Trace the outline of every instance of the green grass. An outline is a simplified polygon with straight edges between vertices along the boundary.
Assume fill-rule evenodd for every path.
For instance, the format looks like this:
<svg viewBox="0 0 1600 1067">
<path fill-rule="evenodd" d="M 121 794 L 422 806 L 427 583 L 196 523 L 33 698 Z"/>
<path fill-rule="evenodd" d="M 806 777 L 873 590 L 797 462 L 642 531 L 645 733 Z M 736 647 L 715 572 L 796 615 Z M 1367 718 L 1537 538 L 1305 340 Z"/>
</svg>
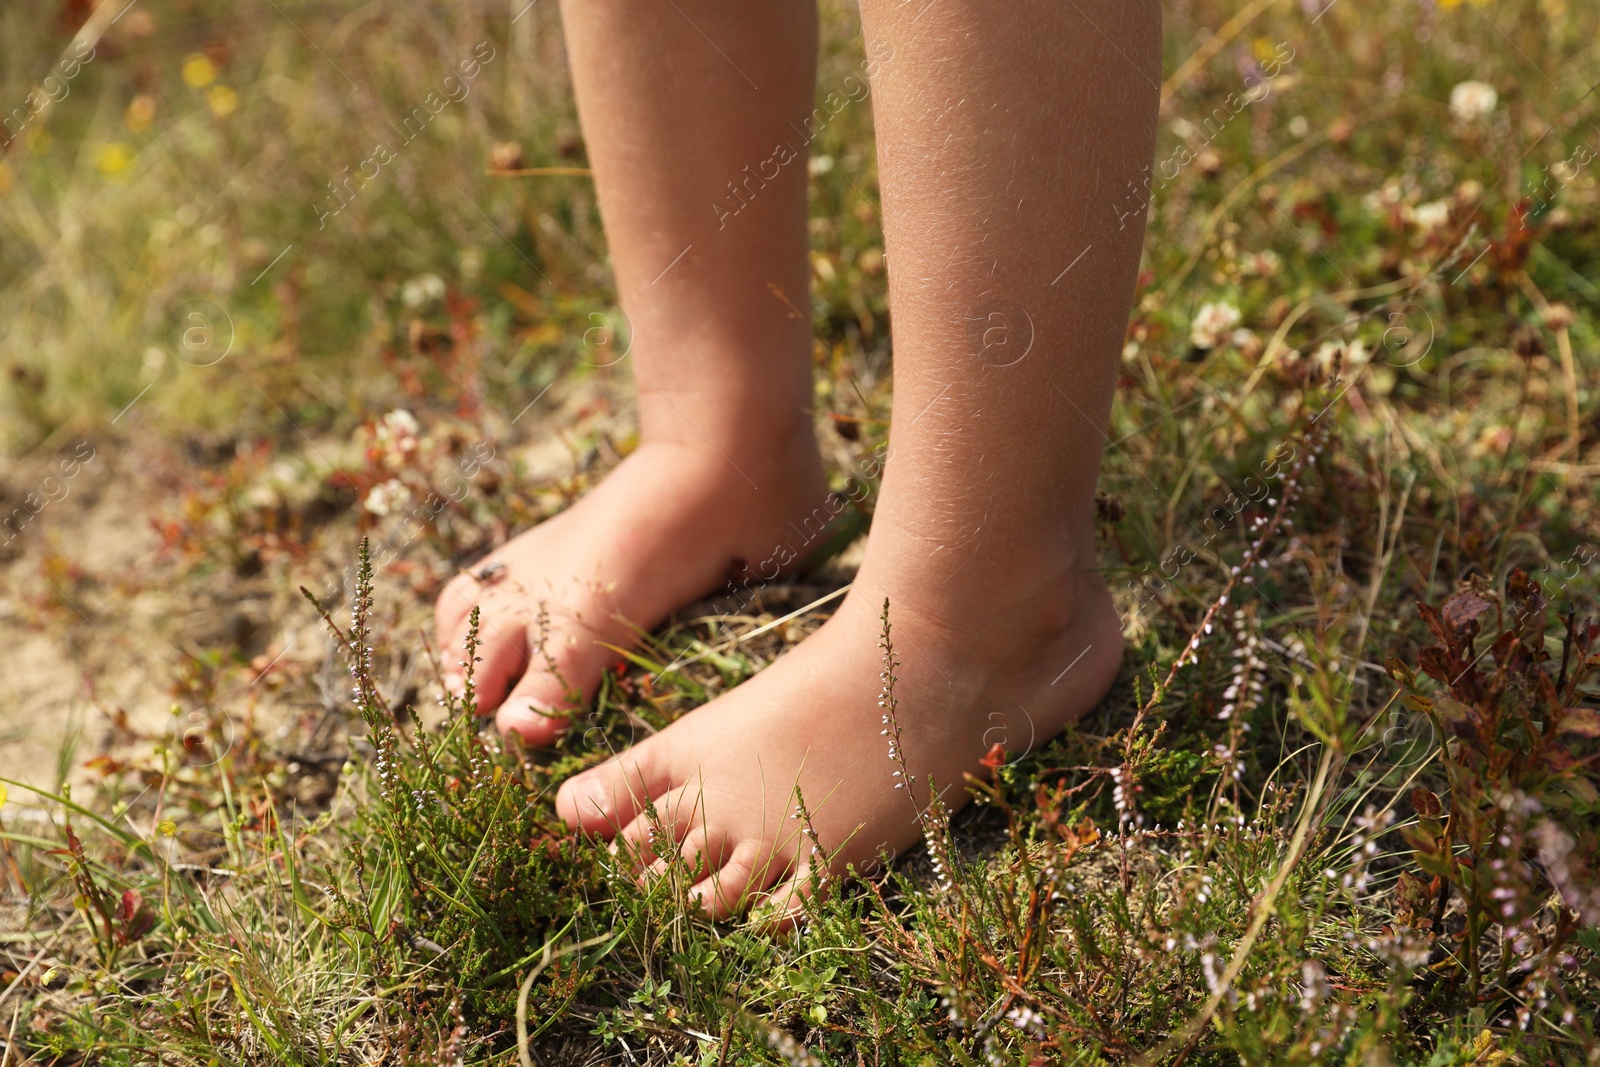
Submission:
<svg viewBox="0 0 1600 1067">
<path fill-rule="evenodd" d="M 142 3 L 130 11 L 0 162 L 4 444 L 21 463 L 54 457 L 83 436 L 135 456 L 185 449 L 193 476 L 154 512 L 176 605 L 212 584 L 267 592 L 279 618 L 316 621 L 296 587 L 312 587 L 348 677 L 304 651 L 276 674 L 232 645 L 194 651 L 163 682 L 192 726 L 179 744 L 126 735 L 74 790 L 8 786 L 0 827 L 0 1063 L 980 1064 L 1101 1063 L 1591 1064 L 1600 1062 L 1600 825 L 1595 473 L 1600 189 L 1582 151 L 1599 152 L 1595 10 L 1567 1 L 1313 6 L 1195 2 L 1169 10 L 1159 183 L 1101 486 L 1102 564 L 1122 606 L 1131 652 L 1113 694 L 1073 733 L 1011 752 L 958 817 L 927 811 L 921 848 L 831 886 L 790 933 L 695 914 L 682 867 L 640 886 L 626 858 L 561 830 L 550 800 L 560 780 L 753 674 L 813 626 L 826 607 L 736 642 L 838 586 L 839 569 L 734 614 L 687 610 L 607 680 L 586 725 L 546 753 L 504 747 L 460 703 L 407 715 L 437 656 L 401 620 L 496 535 L 564 508 L 634 443 L 615 407 L 628 378 L 592 192 L 582 175 L 490 176 L 492 146 L 515 141 L 524 167 L 583 167 L 552 8 L 417 7 Z M 887 310 L 868 106 L 851 104 L 822 133 L 811 185 L 818 423 L 840 479 L 885 442 L 890 395 Z M 361 195 L 318 229 L 327 185 L 485 40 L 496 56 Z M 53 11 L 0 12 L 5 108 L 16 106 L 68 48 Z M 849 8 L 825 4 L 822 93 L 861 63 L 861 40 Z M 553 416 L 511 420 L 550 384 L 572 462 L 546 475 L 526 448 Z M 50 554 L 11 563 L 15 587 L 93 581 Z M 1451 115 L 1452 88 L 1471 79 L 1496 88 L 1497 105 L 1476 121 Z M 360 507 L 391 480 L 427 509 L 414 523 Z M 1221 122 L 1251 65 L 1278 60 L 1267 94 Z M 397 455 L 391 444 L 400 407 L 417 420 L 417 449 Z M 1194 336 L 1223 303 L 1239 318 L 1204 349 Z M 281 731 L 258 719 L 258 700 L 298 709 Z M 29 617 L 56 626 L 69 610 L 43 594 Z"/>
</svg>

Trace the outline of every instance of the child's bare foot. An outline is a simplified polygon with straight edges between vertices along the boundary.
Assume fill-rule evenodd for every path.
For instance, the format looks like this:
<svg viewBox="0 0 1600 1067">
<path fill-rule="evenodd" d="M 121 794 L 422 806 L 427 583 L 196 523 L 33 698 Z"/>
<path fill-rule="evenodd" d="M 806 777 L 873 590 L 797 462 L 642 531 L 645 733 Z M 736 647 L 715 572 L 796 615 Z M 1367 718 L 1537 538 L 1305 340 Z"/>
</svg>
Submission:
<svg viewBox="0 0 1600 1067">
<path fill-rule="evenodd" d="M 1160 7 L 1152 0 L 1131 3 L 995 5 L 861 0 L 870 74 L 893 323 L 893 458 L 876 503 L 873 539 L 851 597 L 820 631 L 767 671 L 614 759 L 563 784 L 557 812 L 587 829 L 651 844 L 639 801 L 650 796 L 684 845 L 717 877 L 700 888 L 712 911 L 725 913 L 768 888 L 784 900 L 808 851 L 790 814 L 794 785 L 801 786 L 824 849 L 842 849 L 834 862 L 862 861 L 914 839 L 914 805 L 894 783 L 881 721 L 877 607 L 889 595 L 901 661 L 899 692 L 905 760 L 922 782 L 930 773 L 954 805 L 993 741 L 1019 748 L 1062 730 L 1103 695 L 1117 671 L 1121 627 L 1104 586 L 1092 577 L 1094 492 L 1139 264 L 1144 210 L 1104 215 L 1105 187 L 1149 170 L 1160 99 Z M 804 266 L 803 146 L 770 177 L 748 166 L 776 131 L 785 139 L 811 105 L 814 4 L 731 5 L 563 2 L 563 19 L 608 232 L 622 239 L 618 281 L 637 323 L 662 322 L 672 337 L 693 337 L 702 324 L 743 337 L 719 352 L 762 352 L 783 322 L 754 320 L 781 305 L 796 332 L 805 325 L 805 278 L 780 273 Z M 696 416 L 733 418 L 769 392 L 748 360 L 657 367 L 665 384 L 741 381 L 740 403 L 706 404 Z M 761 71 L 761 87 L 730 64 L 684 62 L 666 41 L 697 49 L 701 14 Z M 789 409 L 808 406 L 804 366 L 783 360 Z M 738 198 L 713 209 L 714 229 L 700 198 L 723 185 Z"/>
<path fill-rule="evenodd" d="M 674 610 L 718 588 L 737 559 L 755 569 L 770 560 L 769 571 L 788 558 L 780 549 L 787 544 L 803 559 L 802 532 L 826 520 L 826 486 L 808 427 L 782 455 L 740 454 L 738 467 L 710 444 L 654 443 L 642 445 L 572 508 L 512 540 L 446 587 L 435 606 L 438 639 L 452 668 L 460 656 L 472 606 L 481 605 L 480 656 L 476 679 L 481 712 L 496 711 L 498 726 L 538 745 L 552 741 L 566 724 L 567 684 L 588 697 L 617 655 L 605 645 L 628 647 Z M 548 618 L 542 655 L 539 647 L 538 618 L 542 606 Z M 446 683 L 459 692 L 461 678 L 447 674 Z"/>
<path fill-rule="evenodd" d="M 691 890 L 719 917 L 749 905 L 764 890 L 780 911 L 809 886 L 805 865 L 812 850 L 792 816 L 797 782 L 824 850 L 839 850 L 832 867 L 870 862 L 882 849 L 901 850 L 917 838 L 915 811 L 904 790 L 897 789 L 879 698 L 883 660 L 879 646 L 881 587 L 866 574 L 838 613 L 796 649 L 753 679 L 602 765 L 567 781 L 558 794 L 557 811 L 569 824 L 641 846 L 647 861 L 664 850 L 642 808 L 647 797 L 679 841 L 689 866 L 701 863 L 703 879 Z M 900 662 L 897 689 L 904 758 L 917 781 L 918 802 L 925 804 L 930 773 L 952 809 L 967 799 L 963 773 L 982 771 L 980 760 L 996 741 L 1014 753 L 1048 740 L 1093 707 L 1114 680 L 1123 647 L 1119 619 L 1103 584 L 1082 570 L 1048 585 L 1024 570 L 1014 590 L 983 589 L 980 603 L 958 603 L 947 587 L 931 596 L 912 594 L 892 604 L 893 639 Z M 969 625 L 981 609 L 982 625 Z"/>
</svg>

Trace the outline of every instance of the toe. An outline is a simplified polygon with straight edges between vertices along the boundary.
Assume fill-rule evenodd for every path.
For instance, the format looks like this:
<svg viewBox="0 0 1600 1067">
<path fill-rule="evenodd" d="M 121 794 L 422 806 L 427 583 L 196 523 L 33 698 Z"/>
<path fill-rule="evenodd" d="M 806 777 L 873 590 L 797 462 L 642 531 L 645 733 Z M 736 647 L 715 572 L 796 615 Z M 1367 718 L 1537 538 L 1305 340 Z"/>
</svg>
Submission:
<svg viewBox="0 0 1600 1067">
<path fill-rule="evenodd" d="M 559 789 L 556 801 L 557 815 L 569 826 L 606 837 L 612 837 L 635 820 L 644 809 L 647 800 L 654 801 L 667 793 L 671 785 L 670 775 L 663 763 L 655 758 L 654 747 L 647 741 L 613 758 L 600 766 L 569 779 Z"/>
<path fill-rule="evenodd" d="M 513 690 L 496 712 L 496 725 L 502 733 L 518 733 L 527 744 L 539 746 L 551 745 L 567 727 L 568 719 L 551 702 L 528 691 L 528 676 L 524 674 L 524 679 Z"/>
<path fill-rule="evenodd" d="M 784 873 L 784 863 L 770 848 L 757 841 L 743 841 L 734 847 L 723 865 L 692 888 L 689 893 L 690 901 L 698 900 L 713 918 L 722 919 L 736 913 L 748 904 L 750 895 L 758 892 Z"/>
<path fill-rule="evenodd" d="M 690 829 L 679 845 L 677 858 L 682 877 L 696 885 L 709 873 L 718 869 L 728 860 L 730 853 L 730 842 L 725 834 L 707 829 L 703 823 Z M 647 879 L 655 879 L 667 874 L 672 868 L 671 858 L 658 856 L 646 870 Z"/>
<path fill-rule="evenodd" d="M 551 743 L 567 726 L 569 717 L 597 687 L 604 659 L 582 648 L 581 643 L 563 642 L 553 650 L 549 638 L 541 649 L 538 633 L 530 632 L 527 638 L 530 659 L 525 672 L 499 708 L 496 723 L 502 732 L 517 732 L 528 742 L 541 745 Z"/>
<path fill-rule="evenodd" d="M 446 674 L 459 673 L 458 667 L 451 657 L 460 649 L 466 633 L 466 625 L 471 609 L 478 602 L 479 584 L 468 574 L 459 574 L 441 589 L 435 605 L 436 640 L 439 644 Z"/>
<path fill-rule="evenodd" d="M 626 825 L 617 836 L 618 844 L 633 851 L 644 865 L 648 865 L 664 855 L 670 855 L 673 848 L 693 832 L 698 836 L 704 835 L 702 796 L 699 790 L 681 787 L 664 793 Z"/>
<path fill-rule="evenodd" d="M 523 674 L 528 664 L 526 628 L 512 616 L 496 613 L 482 615 L 479 633 L 478 659 L 474 675 L 478 713 L 485 716 L 501 705 L 512 686 Z"/>
<path fill-rule="evenodd" d="M 761 926 L 776 930 L 785 930 L 793 927 L 804 913 L 806 900 L 816 892 L 822 884 L 814 876 L 814 868 L 808 863 L 802 865 L 788 878 L 782 881 L 764 895 L 752 918 Z"/>
</svg>

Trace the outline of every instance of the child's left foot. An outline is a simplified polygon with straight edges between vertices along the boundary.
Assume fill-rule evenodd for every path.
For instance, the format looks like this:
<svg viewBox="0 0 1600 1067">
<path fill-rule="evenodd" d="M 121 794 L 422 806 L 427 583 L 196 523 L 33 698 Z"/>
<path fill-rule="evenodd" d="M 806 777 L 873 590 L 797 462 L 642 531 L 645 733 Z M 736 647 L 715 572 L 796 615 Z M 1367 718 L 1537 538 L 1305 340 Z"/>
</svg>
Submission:
<svg viewBox="0 0 1600 1067">
<path fill-rule="evenodd" d="M 557 811 L 569 824 L 609 837 L 618 835 L 642 849 L 646 862 L 667 851 L 666 842 L 653 842 L 646 797 L 679 842 L 690 870 L 703 863 L 694 894 L 719 918 L 747 906 L 764 890 L 781 910 L 810 884 L 804 867 L 812 847 L 792 817 L 797 783 L 823 848 L 834 853 L 833 871 L 906 848 L 918 837 L 915 808 L 896 778 L 879 700 L 884 662 L 879 644 L 882 585 L 860 579 L 838 614 L 797 648 L 749 681 L 617 757 L 564 783 L 557 797 Z M 917 803 L 926 806 L 930 774 L 952 810 L 968 799 L 963 774 L 983 771 L 980 760 L 995 742 L 1016 754 L 1043 743 L 1089 711 L 1113 683 L 1123 647 L 1119 619 L 1105 586 L 1090 572 L 1077 570 L 1050 584 L 1029 575 L 1015 590 L 983 589 L 982 604 L 950 604 L 949 594 L 905 596 L 891 603 L 892 638 L 899 663 L 896 690 L 903 756 L 917 783 Z"/>
</svg>

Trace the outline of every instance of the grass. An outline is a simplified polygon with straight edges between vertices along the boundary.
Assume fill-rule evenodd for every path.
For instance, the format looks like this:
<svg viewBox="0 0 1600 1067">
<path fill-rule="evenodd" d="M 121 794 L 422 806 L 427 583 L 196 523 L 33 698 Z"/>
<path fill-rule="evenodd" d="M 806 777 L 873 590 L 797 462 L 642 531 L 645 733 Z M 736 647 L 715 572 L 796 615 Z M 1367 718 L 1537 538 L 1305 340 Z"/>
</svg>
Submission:
<svg viewBox="0 0 1600 1067">
<path fill-rule="evenodd" d="M 431 707 L 438 657 L 412 626 L 439 585 L 496 538 L 562 509 L 628 450 L 626 325 L 616 312 L 552 11 L 534 7 L 157 4 L 127 10 L 70 78 L 50 57 L 75 55 L 53 12 L 14 5 L 2 13 L 6 109 L 54 70 L 57 100 L 30 117 L 0 161 L 4 445 L 16 459 L 3 510 L 26 506 L 24 480 L 89 438 L 106 460 L 176 464 L 183 473 L 149 516 L 160 572 L 117 585 L 34 530 L 6 550 L 7 598 L 30 628 L 118 641 L 118 597 L 165 583 L 174 608 L 216 613 L 248 594 L 322 640 L 279 650 L 226 634 L 165 664 L 174 729 L 153 732 L 97 697 L 94 734 L 45 781 L 8 781 L 0 814 L 0 1063 L 978 1064 L 1107 1063 L 1593 1064 L 1600 1061 L 1600 797 L 1594 454 L 1600 255 L 1596 232 L 1596 12 L 1561 0 L 1333 6 L 1193 0 L 1168 12 L 1165 99 L 1144 276 L 1126 350 L 1101 492 L 1102 564 L 1122 606 L 1131 652 L 1114 692 L 1074 733 L 1037 743 L 1007 738 L 963 813 L 925 812 L 921 848 L 835 883 L 791 932 L 697 915 L 682 866 L 641 887 L 625 857 L 562 832 L 550 802 L 560 780 L 746 678 L 815 626 L 849 569 L 683 611 L 609 676 L 586 722 L 551 751 L 521 751 L 478 729 L 469 699 Z M 868 105 L 859 102 L 827 124 L 811 169 L 818 424 L 839 479 L 881 452 L 889 410 L 888 326 Z M 327 185 L 358 165 L 484 41 L 495 56 L 333 216 Z M 825 4 L 822 94 L 862 62 L 854 16 Z M 1494 87 L 1494 105 L 1474 114 L 1470 80 Z M 892 680 L 894 607 L 883 638 Z"/>
</svg>

